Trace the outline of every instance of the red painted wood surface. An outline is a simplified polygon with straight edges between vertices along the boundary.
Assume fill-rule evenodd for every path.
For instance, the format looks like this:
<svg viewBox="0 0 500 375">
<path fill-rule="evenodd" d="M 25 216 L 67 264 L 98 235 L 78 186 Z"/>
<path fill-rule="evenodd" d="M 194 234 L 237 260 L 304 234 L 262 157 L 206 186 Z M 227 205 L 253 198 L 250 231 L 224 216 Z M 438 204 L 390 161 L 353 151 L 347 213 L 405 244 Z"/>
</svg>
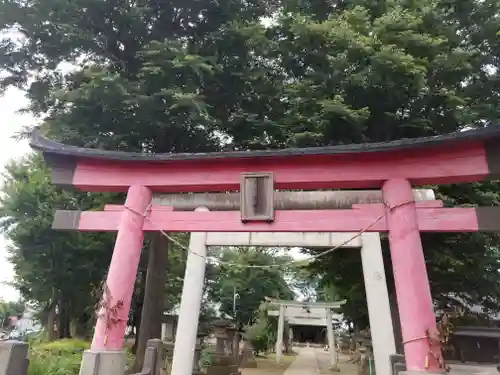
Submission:
<svg viewBox="0 0 500 375">
<path fill-rule="evenodd" d="M 440 200 L 430 200 L 428 201 L 419 201 L 415 203 L 417 207 L 434 208 L 439 208 L 443 207 L 443 202 Z M 384 209 L 384 205 L 380 203 L 375 203 L 373 204 L 353 204 L 352 207 L 354 209 L 365 209 L 369 206 L 374 206 L 381 210 L 380 212 L 382 213 Z M 120 211 L 124 209 L 124 205 L 109 204 L 104 205 L 104 211 Z M 155 211 L 159 210 L 166 211 L 172 211 L 175 209 L 172 207 L 161 205 L 152 205 L 147 211 Z"/>
<path fill-rule="evenodd" d="M 441 350 L 439 345 L 431 345 L 426 337 L 428 332 L 433 334 L 437 332 L 434 312 L 419 229 L 420 225 L 417 209 L 414 203 L 406 203 L 413 199 L 412 187 L 408 181 L 403 179 L 388 180 L 382 188 L 385 201 L 394 208 L 388 212 L 387 219 L 390 230 L 388 234 L 400 320 L 407 371 L 435 372 L 439 374 L 440 370 L 431 352 L 435 352 L 441 357 Z M 437 228 L 447 223 L 440 220 L 435 222 Z M 443 209 L 430 209 L 438 212 Z M 449 213 L 453 216 L 454 209 Z M 458 224 L 454 220 L 452 224 Z M 419 209 L 423 211 L 429 209 Z"/>
<path fill-rule="evenodd" d="M 406 178 L 414 185 L 454 183 L 476 181 L 483 179 L 489 173 L 484 148 L 481 143 L 468 142 L 459 148 L 443 147 L 439 148 L 410 150 L 383 153 L 310 156 L 297 156 L 285 158 L 237 159 L 201 161 L 181 161 L 165 163 L 144 163 L 80 160 L 74 173 L 72 184 L 85 191 L 125 191 L 130 186 L 136 184 L 146 185 L 156 192 L 200 192 L 233 191 L 239 190 L 241 172 L 273 172 L 276 189 L 283 189 L 369 188 L 380 187 L 384 181 L 393 178 Z"/>
<path fill-rule="evenodd" d="M 124 207 L 123 205 L 109 204 L 105 204 L 104 209 L 104 211 L 121 211 L 125 208 Z M 147 209 L 147 212 L 152 211 L 156 211 L 160 210 L 165 211 L 173 211 L 173 207 L 157 205 L 153 205 Z"/>
<path fill-rule="evenodd" d="M 375 222 L 385 211 L 383 205 L 367 205 L 364 209 L 340 210 L 298 210 L 276 211 L 274 223 L 241 223 L 239 211 L 190 212 L 174 211 L 164 208 L 151 210 L 144 224 L 144 231 L 152 231 L 165 230 L 171 232 L 290 232 L 352 232 L 364 230 L 371 232 L 383 232 L 388 230 L 386 219 L 382 218 Z M 418 225 L 421 232 L 475 232 L 479 230 L 475 208 L 423 208 L 417 208 Z M 82 212 L 77 230 L 82 231 L 116 231 L 120 222 L 121 210 L 117 208 L 105 212 L 90 211 Z"/>
<path fill-rule="evenodd" d="M 114 249 L 106 281 L 106 290 L 104 294 L 104 300 L 107 306 L 101 306 L 95 328 L 91 349 L 95 351 L 105 350 L 121 350 L 124 342 L 125 329 L 127 324 L 132 296 L 143 243 L 144 233 L 142 229 L 145 220 L 145 216 L 137 215 L 131 211 L 118 211 L 119 216 L 115 218 L 115 224 L 118 231 Z M 150 203 L 152 197 L 150 189 L 141 186 L 131 186 L 126 201 L 127 206 L 136 211 L 143 212 Z"/>
</svg>

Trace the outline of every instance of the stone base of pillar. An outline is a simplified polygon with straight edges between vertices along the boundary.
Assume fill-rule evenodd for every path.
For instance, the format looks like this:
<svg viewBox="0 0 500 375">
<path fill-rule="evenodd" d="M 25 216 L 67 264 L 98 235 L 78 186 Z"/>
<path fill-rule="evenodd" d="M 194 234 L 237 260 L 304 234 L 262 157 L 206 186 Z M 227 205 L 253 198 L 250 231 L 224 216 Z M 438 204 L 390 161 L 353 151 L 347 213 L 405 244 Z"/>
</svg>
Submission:
<svg viewBox="0 0 500 375">
<path fill-rule="evenodd" d="M 340 372 L 340 367 L 337 365 L 329 367 L 329 371 L 334 372 Z"/>
<path fill-rule="evenodd" d="M 124 375 L 126 368 L 126 355 L 124 351 L 98 351 L 86 350 L 83 354 L 79 375 Z"/>
</svg>

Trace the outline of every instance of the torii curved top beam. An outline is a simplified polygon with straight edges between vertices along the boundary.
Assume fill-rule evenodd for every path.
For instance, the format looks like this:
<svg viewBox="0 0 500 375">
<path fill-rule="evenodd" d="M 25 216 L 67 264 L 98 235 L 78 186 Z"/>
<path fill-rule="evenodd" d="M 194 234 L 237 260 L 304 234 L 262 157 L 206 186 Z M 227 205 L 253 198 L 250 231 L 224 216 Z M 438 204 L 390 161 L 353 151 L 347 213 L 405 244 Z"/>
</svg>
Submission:
<svg viewBox="0 0 500 375">
<path fill-rule="evenodd" d="M 32 148 L 42 151 L 47 163 L 52 169 L 52 179 L 55 184 L 72 185 L 87 191 L 126 191 L 129 186 L 137 184 L 144 185 L 158 192 L 202 192 L 239 190 L 240 174 L 246 172 L 273 172 L 276 189 L 380 188 L 383 181 L 393 178 L 407 178 L 415 185 L 466 182 L 500 178 L 500 125 L 488 127 L 438 136 L 388 142 L 294 149 L 207 153 L 154 154 L 108 151 L 64 145 L 45 138 L 38 129 L 34 131 L 30 143 Z"/>
</svg>

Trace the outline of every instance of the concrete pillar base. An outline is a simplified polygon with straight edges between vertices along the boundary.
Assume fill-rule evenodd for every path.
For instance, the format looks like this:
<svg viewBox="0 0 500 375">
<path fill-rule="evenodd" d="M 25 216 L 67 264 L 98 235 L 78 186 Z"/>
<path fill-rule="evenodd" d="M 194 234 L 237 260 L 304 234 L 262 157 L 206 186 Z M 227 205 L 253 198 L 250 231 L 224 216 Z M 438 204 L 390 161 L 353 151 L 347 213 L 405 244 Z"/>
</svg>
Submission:
<svg viewBox="0 0 500 375">
<path fill-rule="evenodd" d="M 340 368 L 337 364 L 337 366 L 331 366 L 329 369 L 329 371 L 334 372 L 340 372 Z"/>
<path fill-rule="evenodd" d="M 79 375 L 124 375 L 126 368 L 126 355 L 124 351 L 100 351 L 86 350 L 83 354 Z"/>
</svg>

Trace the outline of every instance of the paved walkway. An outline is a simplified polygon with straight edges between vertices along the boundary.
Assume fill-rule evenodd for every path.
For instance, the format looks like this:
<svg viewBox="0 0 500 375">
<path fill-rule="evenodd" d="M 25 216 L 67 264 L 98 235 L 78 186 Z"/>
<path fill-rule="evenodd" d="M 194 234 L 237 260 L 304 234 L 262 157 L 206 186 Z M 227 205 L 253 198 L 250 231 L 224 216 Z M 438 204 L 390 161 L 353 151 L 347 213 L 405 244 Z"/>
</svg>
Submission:
<svg viewBox="0 0 500 375">
<path fill-rule="evenodd" d="M 308 347 L 304 347 L 299 349 L 293 349 L 299 351 L 298 355 L 294 362 L 288 367 L 284 373 L 284 375 L 318 375 L 320 372 L 318 368 L 318 364 L 316 356 L 315 348 Z"/>
<path fill-rule="evenodd" d="M 347 363 L 348 356 L 341 355 L 339 363 L 340 372 L 332 372 L 328 370 L 329 364 L 329 357 L 328 353 L 321 349 L 309 347 L 293 348 L 300 353 L 295 360 L 286 370 L 283 375 L 318 375 L 322 374 L 343 375 L 357 375 L 357 369 L 356 365 Z M 499 375 L 495 365 L 473 365 L 451 364 L 451 375 Z"/>
<path fill-rule="evenodd" d="M 333 372 L 329 370 L 329 354 L 322 349 L 309 347 L 299 348 L 293 348 L 299 351 L 299 354 L 296 359 L 288 368 L 283 375 L 321 375 L 319 374 L 354 375 L 358 374 L 356 365 L 346 363 L 347 357 L 341 355 L 339 366 L 340 368 L 340 372 Z"/>
</svg>

